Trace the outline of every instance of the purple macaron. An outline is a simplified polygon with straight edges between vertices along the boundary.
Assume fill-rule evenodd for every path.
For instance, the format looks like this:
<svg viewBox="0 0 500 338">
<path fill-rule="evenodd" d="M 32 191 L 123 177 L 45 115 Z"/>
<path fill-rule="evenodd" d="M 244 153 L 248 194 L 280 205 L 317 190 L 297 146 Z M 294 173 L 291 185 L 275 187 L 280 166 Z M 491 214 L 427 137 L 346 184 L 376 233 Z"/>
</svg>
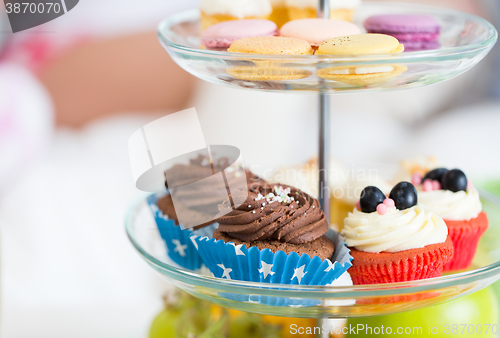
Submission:
<svg viewBox="0 0 500 338">
<path fill-rule="evenodd" d="M 441 27 L 437 21 L 433 16 L 424 14 L 388 14 L 386 15 L 378 15 L 370 17 L 365 21 L 364 26 L 369 33 L 377 33 L 390 35 L 398 39 L 405 47 L 405 51 L 412 51 L 433 49 L 440 48 L 439 39 Z"/>
<path fill-rule="evenodd" d="M 205 47 L 213 49 L 227 48 L 236 40 L 243 38 L 262 36 L 273 36 L 278 35 L 279 32 L 276 24 L 272 21 L 260 19 L 246 19 L 242 20 L 234 20 L 221 22 L 211 26 L 202 32 L 201 41 Z"/>
</svg>

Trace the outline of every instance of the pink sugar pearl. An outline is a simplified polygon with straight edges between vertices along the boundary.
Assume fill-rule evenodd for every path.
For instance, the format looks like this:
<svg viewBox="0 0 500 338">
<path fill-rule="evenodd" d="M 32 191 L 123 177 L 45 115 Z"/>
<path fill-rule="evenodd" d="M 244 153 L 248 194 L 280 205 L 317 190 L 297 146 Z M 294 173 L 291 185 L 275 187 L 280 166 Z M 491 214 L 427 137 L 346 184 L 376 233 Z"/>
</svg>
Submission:
<svg viewBox="0 0 500 338">
<path fill-rule="evenodd" d="M 387 213 L 388 209 L 388 207 L 383 203 L 382 203 L 377 206 L 377 210 L 378 214 L 383 215 Z"/>
<path fill-rule="evenodd" d="M 474 187 L 472 180 L 469 179 L 468 181 L 467 188 L 470 189 Z"/>
<path fill-rule="evenodd" d="M 356 204 L 356 209 L 359 211 L 361 211 L 360 202 L 361 201 L 357 201 Z"/>
<path fill-rule="evenodd" d="M 411 181 L 412 179 L 412 183 L 414 186 L 419 185 L 422 183 L 422 176 L 420 174 L 416 173 L 415 172 L 412 176 Z"/>
<path fill-rule="evenodd" d="M 393 208 L 395 207 L 395 203 L 393 199 L 387 198 L 386 198 L 383 203 L 387 208 Z"/>
<path fill-rule="evenodd" d="M 433 189 L 433 185 L 432 181 L 433 180 L 427 179 L 423 182 L 422 189 L 423 187 L 423 191 L 432 191 Z"/>
<path fill-rule="evenodd" d="M 432 181 L 433 189 L 434 190 L 440 190 L 441 188 L 441 183 L 439 181 L 435 180 Z"/>
</svg>

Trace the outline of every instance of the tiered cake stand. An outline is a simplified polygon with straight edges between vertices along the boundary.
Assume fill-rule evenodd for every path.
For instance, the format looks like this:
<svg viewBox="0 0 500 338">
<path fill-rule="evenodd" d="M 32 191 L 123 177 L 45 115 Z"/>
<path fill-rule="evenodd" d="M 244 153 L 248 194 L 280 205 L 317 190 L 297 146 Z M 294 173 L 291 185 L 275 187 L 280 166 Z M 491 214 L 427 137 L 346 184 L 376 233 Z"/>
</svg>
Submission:
<svg viewBox="0 0 500 338">
<path fill-rule="evenodd" d="M 388 55 L 352 56 L 277 56 L 240 54 L 202 49 L 200 45 L 199 12 L 195 10 L 176 14 L 160 24 L 158 33 L 161 43 L 173 59 L 188 72 L 203 80 L 236 88 L 294 93 L 307 93 L 319 96 L 320 129 L 319 157 L 320 161 L 320 188 L 328 186 L 329 140 L 330 131 L 329 114 L 329 97 L 334 94 L 348 92 L 411 88 L 438 83 L 462 74 L 474 66 L 486 56 L 496 42 L 497 32 L 491 24 L 480 17 L 455 11 L 429 7 L 392 3 L 388 4 L 364 4 L 358 11 L 356 22 L 361 25 L 365 18 L 375 14 L 388 13 L 426 13 L 434 15 L 442 26 L 441 49 Z M 481 241 L 473 266 L 470 270 L 430 279 L 401 283 L 354 286 L 320 286 L 280 285 L 221 279 L 208 276 L 199 271 L 191 271 L 180 268 L 167 258 L 162 240 L 156 230 L 156 226 L 145 201 L 141 200 L 132 207 L 127 217 L 126 227 L 130 240 L 143 258 L 164 278 L 179 288 L 195 296 L 217 304 L 240 310 L 278 316 L 322 318 L 335 318 L 378 315 L 415 309 L 437 304 L 475 292 L 500 279 L 500 253 L 497 249 L 497 241 L 500 236 L 500 224 L 493 222 Z M 327 80 L 317 76 L 319 70 L 336 66 L 406 66 L 406 71 L 399 75 L 379 83 L 352 84 Z M 228 74 L 228 69 L 241 66 L 252 68 L 259 64 L 272 64 L 274 69 L 282 69 L 284 74 L 303 73 L 304 77 L 300 79 L 255 81 L 235 78 Z M 491 196 L 483 195 L 483 206 L 487 213 L 500 215 L 500 201 Z M 324 211 L 328 213 L 328 196 L 321 200 Z M 321 2 L 319 13 L 330 13 L 325 6 L 326 1 Z"/>
</svg>

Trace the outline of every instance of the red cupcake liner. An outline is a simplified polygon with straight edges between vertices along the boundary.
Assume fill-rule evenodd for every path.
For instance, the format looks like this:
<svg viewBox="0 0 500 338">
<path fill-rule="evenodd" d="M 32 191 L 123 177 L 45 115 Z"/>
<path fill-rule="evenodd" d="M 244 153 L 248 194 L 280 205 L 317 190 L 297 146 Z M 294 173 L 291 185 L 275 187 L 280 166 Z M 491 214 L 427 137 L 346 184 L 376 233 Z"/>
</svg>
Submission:
<svg viewBox="0 0 500 338">
<path fill-rule="evenodd" d="M 409 281 L 437 277 L 441 276 L 445 264 L 451 260 L 453 256 L 453 244 L 451 239 L 448 235 L 446 242 L 426 246 L 422 248 L 408 250 L 395 253 L 372 253 L 360 251 L 350 247 L 353 259 L 352 266 L 349 272 L 353 281 L 354 285 L 368 284 L 389 283 Z"/>
<path fill-rule="evenodd" d="M 444 220 L 448 227 L 448 233 L 453 243 L 454 249 L 454 255 L 451 261 L 444 265 L 444 271 L 454 271 L 467 269 L 471 264 L 477 249 L 478 243 L 480 238 L 488 228 L 488 219 L 486 213 L 482 212 L 477 217 L 467 221 L 456 221 Z"/>
</svg>

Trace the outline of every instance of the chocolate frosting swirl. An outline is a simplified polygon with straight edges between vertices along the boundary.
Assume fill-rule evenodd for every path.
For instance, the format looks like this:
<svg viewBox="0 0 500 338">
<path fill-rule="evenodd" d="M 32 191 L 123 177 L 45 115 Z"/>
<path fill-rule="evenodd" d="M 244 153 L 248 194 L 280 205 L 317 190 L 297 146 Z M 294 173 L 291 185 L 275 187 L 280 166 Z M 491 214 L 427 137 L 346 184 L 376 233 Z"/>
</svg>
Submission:
<svg viewBox="0 0 500 338">
<path fill-rule="evenodd" d="M 249 186 L 248 197 L 246 202 L 228 214 L 216 219 L 219 224 L 219 231 L 226 233 L 230 236 L 247 242 L 266 239 L 271 239 L 294 244 L 300 244 L 313 241 L 325 234 L 328 229 L 328 224 L 318 201 L 307 194 L 295 188 L 278 184 L 268 184 L 264 182 L 256 182 Z"/>
</svg>

